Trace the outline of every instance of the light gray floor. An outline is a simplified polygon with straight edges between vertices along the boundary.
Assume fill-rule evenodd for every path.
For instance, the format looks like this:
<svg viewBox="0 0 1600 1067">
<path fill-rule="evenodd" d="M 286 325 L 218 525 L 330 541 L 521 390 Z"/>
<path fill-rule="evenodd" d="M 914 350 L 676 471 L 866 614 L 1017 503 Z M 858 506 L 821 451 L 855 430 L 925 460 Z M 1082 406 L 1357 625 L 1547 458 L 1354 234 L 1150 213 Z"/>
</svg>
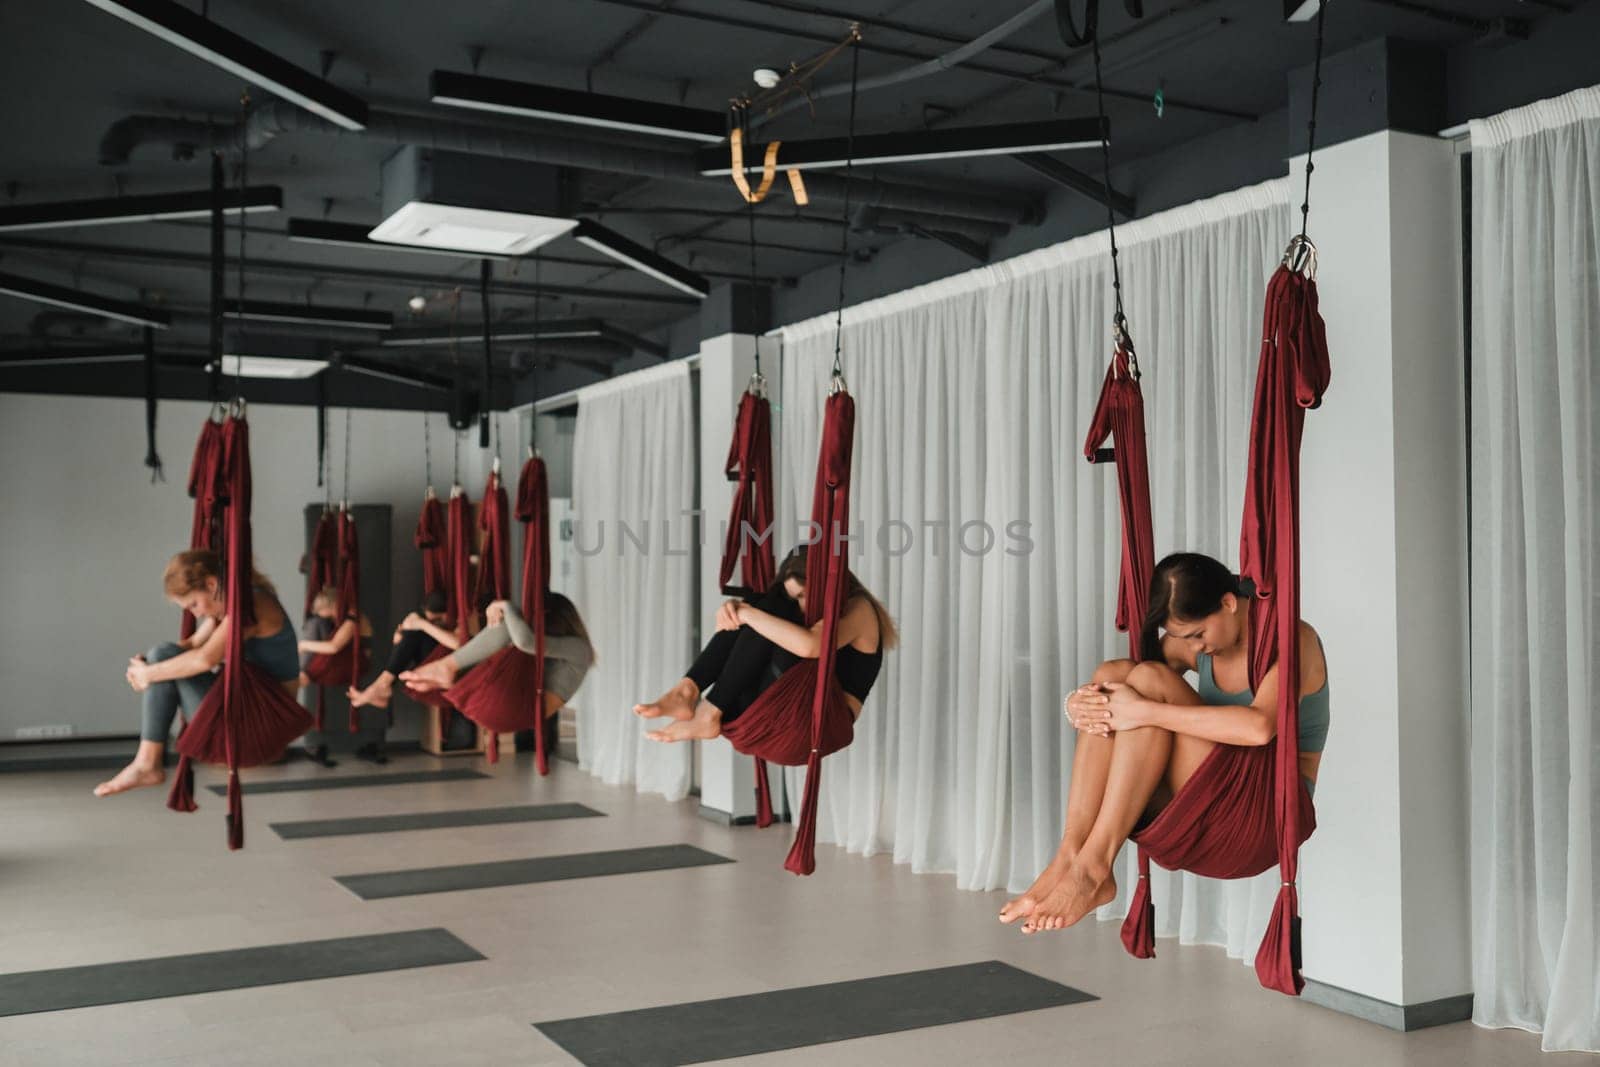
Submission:
<svg viewBox="0 0 1600 1067">
<path fill-rule="evenodd" d="M 533 776 L 526 758 L 487 765 L 415 756 L 394 759 L 393 773 L 464 764 L 488 770 L 490 778 L 399 787 L 246 796 L 247 849 L 230 855 L 224 847 L 223 801 L 201 790 L 201 812 L 183 817 L 164 809 L 164 788 L 97 801 L 89 792 L 102 773 L 0 774 L 0 971 L 11 972 L 437 926 L 445 927 L 489 957 L 488 961 L 0 1019 L 0 1065 L 400 1065 L 573 1063 L 532 1027 L 535 1022 L 996 959 L 1099 996 L 1095 1002 L 731 1061 L 770 1064 L 1111 1064 L 1216 1067 L 1276 1063 L 1305 1067 L 1506 1067 L 1593 1062 L 1589 1057 L 1543 1055 L 1534 1036 L 1460 1024 L 1404 1035 L 1259 989 L 1251 969 L 1216 950 L 1159 942 L 1160 959 L 1138 962 L 1123 954 L 1115 925 L 1089 922 L 1062 934 L 1028 939 L 994 921 L 1004 895 L 960 892 L 949 877 L 915 875 L 882 856 L 866 859 L 821 846 L 816 876 L 801 880 L 781 869 L 790 842 L 787 829 L 726 828 L 697 817 L 694 800 L 673 804 L 605 786 L 564 761 L 543 781 Z M 689 844 L 735 858 L 736 864 L 365 902 L 334 883 L 334 875 L 673 843 Z M 283 842 L 267 822 L 553 802 L 587 803 L 610 817 Z M 252 781 L 373 772 L 353 761 L 330 772 L 306 763 L 246 772 Z"/>
</svg>

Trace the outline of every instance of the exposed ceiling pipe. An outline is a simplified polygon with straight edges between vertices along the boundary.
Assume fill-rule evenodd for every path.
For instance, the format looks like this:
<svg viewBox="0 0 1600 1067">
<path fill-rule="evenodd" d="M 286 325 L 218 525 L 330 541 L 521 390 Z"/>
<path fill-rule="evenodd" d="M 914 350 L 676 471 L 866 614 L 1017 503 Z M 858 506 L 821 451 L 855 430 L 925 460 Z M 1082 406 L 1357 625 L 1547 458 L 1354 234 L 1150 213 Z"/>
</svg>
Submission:
<svg viewBox="0 0 1600 1067">
<path fill-rule="evenodd" d="M 760 125 L 799 107 L 812 106 L 818 100 L 855 91 L 861 93 L 897 85 L 940 73 L 964 63 L 1018 32 L 1030 23 L 1054 10 L 1055 0 L 1037 0 L 1032 5 L 990 30 L 950 51 L 912 66 L 853 82 L 840 82 L 824 86 L 793 97 L 784 103 L 756 117 L 755 124 Z"/>
<path fill-rule="evenodd" d="M 206 122 L 134 115 L 114 123 L 101 138 L 100 159 L 106 166 L 126 163 L 136 148 L 153 143 L 177 146 L 179 159 L 189 145 L 236 151 L 242 142 L 254 153 L 284 133 L 311 133 L 373 139 L 398 144 L 411 144 L 464 153 L 640 176 L 656 180 L 703 184 L 713 180 L 700 175 L 693 152 L 643 148 L 606 140 L 591 140 L 529 132 L 393 110 L 372 110 L 366 130 L 354 133 L 282 101 L 269 101 L 252 111 L 241 132 L 239 125 L 215 126 Z M 828 174 L 807 174 L 806 185 L 812 200 L 844 201 L 848 186 L 850 202 L 928 215 L 973 219 L 1006 225 L 1033 225 L 1042 219 L 1042 205 L 868 179 L 846 179 Z"/>
</svg>

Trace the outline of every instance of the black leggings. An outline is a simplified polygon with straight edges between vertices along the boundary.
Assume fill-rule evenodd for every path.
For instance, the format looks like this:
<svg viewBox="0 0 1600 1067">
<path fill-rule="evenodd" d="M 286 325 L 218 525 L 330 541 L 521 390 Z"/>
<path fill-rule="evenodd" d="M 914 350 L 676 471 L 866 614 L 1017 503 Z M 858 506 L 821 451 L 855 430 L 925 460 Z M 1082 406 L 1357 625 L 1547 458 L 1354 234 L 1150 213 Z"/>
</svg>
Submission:
<svg viewBox="0 0 1600 1067">
<path fill-rule="evenodd" d="M 418 666 L 438 647 L 438 643 L 431 635 L 421 630 L 407 630 L 401 632 L 400 638 L 395 642 L 385 670 L 397 677 L 401 672 L 413 669 Z"/>
<path fill-rule="evenodd" d="M 685 675 L 701 690 L 702 697 L 721 710 L 723 724 L 734 720 L 798 658 L 746 625 L 735 631 L 717 631 Z M 798 603 L 788 595 L 781 584 L 776 584 L 770 591 L 746 603 L 775 616 L 803 626 L 804 620 Z"/>
</svg>

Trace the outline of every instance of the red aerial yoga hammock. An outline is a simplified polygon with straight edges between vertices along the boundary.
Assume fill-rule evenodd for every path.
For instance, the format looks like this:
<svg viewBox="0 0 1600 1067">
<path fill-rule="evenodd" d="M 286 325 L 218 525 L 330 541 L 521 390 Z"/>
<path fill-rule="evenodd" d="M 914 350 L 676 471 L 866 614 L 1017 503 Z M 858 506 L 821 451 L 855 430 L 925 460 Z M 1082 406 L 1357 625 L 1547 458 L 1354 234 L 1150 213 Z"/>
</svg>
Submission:
<svg viewBox="0 0 1600 1067">
<path fill-rule="evenodd" d="M 231 850 L 243 847 L 242 798 L 238 770 L 280 759 L 289 744 L 311 725 L 310 717 L 278 681 L 244 658 L 245 631 L 255 623 L 251 531 L 251 483 L 247 424 L 241 412 L 228 419 L 219 435 L 220 465 L 226 490 L 222 508 L 228 636 L 221 676 L 211 688 L 177 742 L 180 760 L 168 801 L 169 809 L 194 812 L 193 761 L 223 764 L 228 767 L 228 845 Z"/>
<path fill-rule="evenodd" d="M 329 506 L 325 506 L 313 531 L 308 559 L 304 614 L 307 619 L 312 616 L 314 599 L 324 589 L 337 586 L 340 545 L 337 512 Z"/>
<path fill-rule="evenodd" d="M 1255 583 L 1249 638 L 1249 684 L 1256 691 L 1273 666 L 1278 666 L 1277 737 L 1265 746 L 1217 745 L 1180 792 L 1150 825 L 1132 835 L 1140 850 L 1140 880 L 1121 934 L 1127 951 L 1141 958 L 1153 957 L 1154 913 L 1148 886 L 1149 862 L 1214 878 L 1250 878 L 1278 864 L 1282 880 L 1271 920 L 1255 961 L 1260 984 L 1294 996 L 1303 989 L 1296 886 L 1298 847 L 1315 831 L 1315 810 L 1298 768 L 1299 643 L 1299 456 L 1305 409 L 1318 406 L 1330 377 L 1329 357 L 1313 279 L 1284 264 L 1275 272 L 1267 291 L 1261 354 L 1253 406 L 1241 546 L 1241 576 Z"/>
<path fill-rule="evenodd" d="M 808 875 L 816 869 L 814 856 L 821 758 L 846 747 L 853 739 L 854 716 L 834 673 L 837 627 L 843 603 L 846 562 L 842 536 L 849 528 L 849 499 L 855 411 L 853 399 L 837 378 L 835 391 L 827 400 L 813 501 L 812 523 L 819 536 L 807 551 L 807 627 L 822 623 L 817 661 L 804 660 L 790 667 L 737 718 L 723 727 L 723 734 L 736 750 L 779 765 L 807 767 L 807 775 L 795 841 L 784 867 L 795 874 Z M 757 775 L 758 800 L 770 810 L 765 772 Z"/>
<path fill-rule="evenodd" d="M 222 423 L 208 415 L 202 427 L 191 464 L 187 486 L 188 495 L 194 500 L 189 549 L 219 552 L 222 546 L 221 515 L 221 502 L 224 492 L 221 469 Z M 180 622 L 180 634 L 184 639 L 192 636 L 197 624 L 194 616 L 185 611 Z"/>
<path fill-rule="evenodd" d="M 725 594 L 761 595 L 770 587 L 775 578 L 775 563 L 771 540 L 773 520 L 773 488 L 770 405 L 766 396 L 752 388 L 744 393 L 738 410 L 735 429 L 725 467 L 726 477 L 738 483 L 732 503 L 719 576 L 719 583 Z M 730 584 L 742 558 L 743 564 L 742 587 Z"/>
<path fill-rule="evenodd" d="M 355 622 L 356 631 L 346 648 L 336 653 L 319 653 L 312 656 L 304 669 L 308 678 L 318 686 L 317 730 L 324 729 L 326 687 L 347 688 L 356 684 L 370 664 L 368 649 L 362 639 L 359 597 L 359 544 L 355 520 L 347 506 L 340 506 L 333 523 L 337 552 L 337 596 L 335 612 L 341 626 L 347 620 Z M 349 712 L 348 728 L 352 734 L 360 730 L 359 708 L 352 705 Z"/>
<path fill-rule="evenodd" d="M 770 403 L 753 378 L 751 387 L 742 395 L 725 469 L 726 477 L 738 483 L 731 507 L 718 581 L 725 595 L 761 595 L 774 583 L 776 570 L 771 541 L 773 521 L 773 488 Z M 775 822 L 765 761 L 757 757 L 754 764 L 757 783 L 757 826 L 764 829 Z M 742 557 L 743 562 L 742 587 L 730 584 Z"/>
<path fill-rule="evenodd" d="M 1119 337 L 1090 426 L 1084 448 L 1085 456 L 1092 463 L 1112 462 L 1116 465 L 1121 509 L 1122 551 L 1115 627 L 1129 635 L 1130 657 L 1139 660 L 1139 625 L 1145 615 L 1154 563 L 1154 551 L 1143 397 L 1136 374 L 1137 358 L 1125 333 L 1119 328 Z M 1101 448 L 1109 438 L 1115 447 Z"/>
<path fill-rule="evenodd" d="M 549 774 L 544 727 L 545 603 L 550 573 L 548 482 L 544 460 L 536 455 L 526 461 L 519 477 L 516 516 L 524 525 L 523 577 L 520 608 L 536 637 L 536 654 L 529 654 L 513 645 L 502 649 L 477 666 L 445 692 L 446 699 L 463 714 L 493 735 L 486 749 L 489 762 L 498 761 L 498 734 L 534 729 L 537 773 Z"/>
<path fill-rule="evenodd" d="M 457 485 L 452 490 L 446 511 L 445 554 L 445 590 L 449 594 L 457 637 L 464 641 L 468 636 L 474 611 L 471 564 L 471 503 L 463 490 Z M 421 689 L 406 685 L 407 696 L 437 710 L 441 737 L 445 733 L 453 708 L 442 689 Z M 440 644 L 423 662 L 432 662 L 449 655 L 450 650 Z M 424 517 L 430 501 L 424 501 Z"/>
<path fill-rule="evenodd" d="M 430 485 L 427 491 L 414 535 L 414 543 L 421 555 L 423 567 L 423 588 L 426 596 L 449 588 L 448 536 L 444 508 Z"/>
<path fill-rule="evenodd" d="M 509 597 L 511 581 L 509 549 L 509 505 L 496 460 L 486 485 L 478 516 L 478 525 L 484 536 L 480 553 L 480 562 L 477 574 L 476 599 L 480 604 L 488 600 L 503 600 Z"/>
</svg>

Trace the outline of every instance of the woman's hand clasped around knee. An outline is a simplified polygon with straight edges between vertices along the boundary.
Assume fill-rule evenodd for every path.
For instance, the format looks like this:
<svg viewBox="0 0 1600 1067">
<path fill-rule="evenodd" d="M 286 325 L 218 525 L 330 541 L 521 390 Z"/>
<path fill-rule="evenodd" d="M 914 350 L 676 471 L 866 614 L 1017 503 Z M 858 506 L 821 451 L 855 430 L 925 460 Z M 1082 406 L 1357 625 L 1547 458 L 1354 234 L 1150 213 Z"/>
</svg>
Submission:
<svg viewBox="0 0 1600 1067">
<path fill-rule="evenodd" d="M 735 631 L 741 628 L 743 624 L 739 616 L 739 610 L 741 605 L 739 601 L 725 601 L 719 608 L 716 619 L 716 628 L 721 631 Z"/>
<path fill-rule="evenodd" d="M 134 691 L 142 693 L 148 689 L 151 683 L 148 676 L 150 666 L 142 656 L 135 656 L 130 659 L 126 674 L 126 679 Z"/>
<path fill-rule="evenodd" d="M 509 602 L 505 600 L 497 600 L 488 605 L 485 614 L 486 623 L 491 626 L 498 625 L 504 621 Z"/>
<path fill-rule="evenodd" d="M 1085 687 L 1096 691 L 1086 695 L 1079 708 L 1074 709 L 1074 725 L 1082 732 L 1106 736 L 1113 732 L 1133 729 L 1146 725 L 1141 714 L 1142 698 L 1138 692 L 1120 683 L 1105 683 L 1098 686 Z"/>
<path fill-rule="evenodd" d="M 1090 727 L 1098 721 L 1091 718 L 1091 713 L 1102 711 L 1107 706 L 1108 694 L 1100 684 L 1091 682 L 1083 685 L 1068 695 L 1064 700 L 1064 712 L 1069 722 L 1075 729 L 1085 732 L 1104 732 Z"/>
</svg>

